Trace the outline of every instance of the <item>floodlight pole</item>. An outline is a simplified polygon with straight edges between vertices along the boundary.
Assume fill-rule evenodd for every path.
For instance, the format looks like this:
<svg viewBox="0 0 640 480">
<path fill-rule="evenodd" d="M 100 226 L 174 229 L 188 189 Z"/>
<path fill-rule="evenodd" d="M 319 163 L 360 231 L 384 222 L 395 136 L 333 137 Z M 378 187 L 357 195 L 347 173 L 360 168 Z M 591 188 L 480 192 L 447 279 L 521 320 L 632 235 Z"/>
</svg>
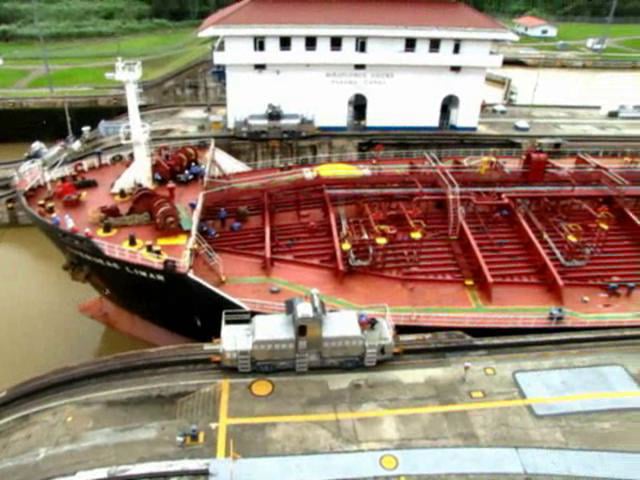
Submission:
<svg viewBox="0 0 640 480">
<path fill-rule="evenodd" d="M 602 38 L 602 44 L 605 45 L 610 33 L 611 26 L 613 22 L 618 3 L 618 0 L 612 0 L 612 2 L 608 17 L 607 18 L 607 22 L 604 35 Z"/>
<path fill-rule="evenodd" d="M 33 18 L 35 27 L 38 33 L 38 36 L 42 51 L 43 62 L 48 86 L 50 93 L 54 92 L 49 63 L 48 55 L 48 51 L 41 29 L 39 28 L 38 9 L 38 0 L 32 0 Z"/>
</svg>

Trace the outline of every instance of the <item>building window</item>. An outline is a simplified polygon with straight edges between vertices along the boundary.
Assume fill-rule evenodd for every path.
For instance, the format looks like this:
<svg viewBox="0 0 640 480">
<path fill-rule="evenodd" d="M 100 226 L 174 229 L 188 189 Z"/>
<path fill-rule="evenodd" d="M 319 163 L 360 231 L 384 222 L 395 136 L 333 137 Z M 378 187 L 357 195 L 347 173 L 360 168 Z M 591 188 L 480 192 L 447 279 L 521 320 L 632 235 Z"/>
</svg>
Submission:
<svg viewBox="0 0 640 480">
<path fill-rule="evenodd" d="M 461 49 L 461 42 L 460 40 L 456 40 L 454 41 L 453 50 L 453 54 L 459 54 Z"/>
<path fill-rule="evenodd" d="M 305 37 L 305 50 L 308 51 L 315 51 L 317 48 L 317 38 L 315 37 Z"/>
<path fill-rule="evenodd" d="M 416 48 L 416 44 L 417 42 L 415 38 L 406 38 L 405 41 L 405 46 L 404 51 L 407 52 L 415 52 Z"/>
<path fill-rule="evenodd" d="M 265 38 L 263 37 L 254 37 L 254 51 L 265 51 Z"/>
<path fill-rule="evenodd" d="M 255 64 L 254 66 L 254 70 L 258 71 L 262 71 L 266 70 L 266 65 L 264 64 Z"/>
<path fill-rule="evenodd" d="M 330 47 L 331 51 L 341 51 L 342 49 L 342 37 L 331 37 L 330 40 Z"/>
<path fill-rule="evenodd" d="M 438 39 L 431 39 L 429 42 L 429 52 L 432 53 L 439 53 L 440 49 L 441 41 Z"/>
<path fill-rule="evenodd" d="M 355 41 L 355 48 L 356 52 L 361 53 L 366 53 L 367 43 L 367 42 L 366 38 L 361 37 L 357 37 Z"/>
<path fill-rule="evenodd" d="M 548 30 L 546 29 L 542 29 L 541 32 L 541 34 L 545 34 L 545 36 L 548 32 Z"/>
<path fill-rule="evenodd" d="M 451 66 L 450 69 L 451 73 L 452 72 L 458 73 L 461 72 L 461 67 L 459 66 Z"/>
<path fill-rule="evenodd" d="M 279 40 L 280 46 L 280 50 L 283 51 L 290 51 L 291 49 L 291 37 L 280 37 Z"/>
<path fill-rule="evenodd" d="M 357 70 L 366 70 L 366 65 L 362 64 L 356 64 L 355 66 L 354 64 L 354 69 Z"/>
</svg>

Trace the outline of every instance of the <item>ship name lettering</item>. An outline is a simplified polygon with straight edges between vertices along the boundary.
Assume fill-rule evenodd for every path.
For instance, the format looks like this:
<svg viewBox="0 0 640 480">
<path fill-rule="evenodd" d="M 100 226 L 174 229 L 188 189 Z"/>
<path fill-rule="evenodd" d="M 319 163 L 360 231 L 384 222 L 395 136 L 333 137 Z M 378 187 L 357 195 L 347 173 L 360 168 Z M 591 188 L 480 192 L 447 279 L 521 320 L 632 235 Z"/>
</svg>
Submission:
<svg viewBox="0 0 640 480">
<path fill-rule="evenodd" d="M 138 276 L 164 282 L 165 278 L 163 274 L 153 272 L 149 272 L 144 270 L 122 265 L 116 262 L 100 258 L 75 249 L 70 249 L 74 254 L 88 261 L 117 270 L 123 270 L 127 273 Z"/>
</svg>

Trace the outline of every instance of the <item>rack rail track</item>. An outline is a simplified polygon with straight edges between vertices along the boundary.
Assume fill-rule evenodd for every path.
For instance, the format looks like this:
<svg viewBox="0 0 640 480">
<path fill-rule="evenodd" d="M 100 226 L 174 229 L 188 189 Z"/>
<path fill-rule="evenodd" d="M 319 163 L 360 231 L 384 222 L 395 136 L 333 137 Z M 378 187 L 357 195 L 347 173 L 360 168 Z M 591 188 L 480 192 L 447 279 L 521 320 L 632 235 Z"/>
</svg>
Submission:
<svg viewBox="0 0 640 480">
<path fill-rule="evenodd" d="M 124 353 L 66 368 L 58 369 L 11 387 L 0 393 L 0 419 L 10 411 L 13 418 L 21 416 L 20 409 L 24 406 L 28 408 L 39 399 L 80 385 L 84 382 L 120 375 L 144 377 L 145 373 L 153 372 L 155 376 L 161 375 L 163 369 L 195 367 L 221 375 L 223 371 L 231 377 L 242 375 L 230 370 L 222 370 L 214 358 L 219 352 L 217 344 L 196 343 Z M 640 340 L 640 329 L 613 329 L 600 331 L 588 331 L 475 338 L 458 331 L 398 335 L 397 353 L 392 360 L 378 367 L 382 369 L 392 368 L 416 357 L 452 353 L 467 353 L 490 350 L 495 351 L 527 347 L 546 348 L 550 346 L 560 346 L 582 344 L 595 345 L 613 342 Z"/>
</svg>

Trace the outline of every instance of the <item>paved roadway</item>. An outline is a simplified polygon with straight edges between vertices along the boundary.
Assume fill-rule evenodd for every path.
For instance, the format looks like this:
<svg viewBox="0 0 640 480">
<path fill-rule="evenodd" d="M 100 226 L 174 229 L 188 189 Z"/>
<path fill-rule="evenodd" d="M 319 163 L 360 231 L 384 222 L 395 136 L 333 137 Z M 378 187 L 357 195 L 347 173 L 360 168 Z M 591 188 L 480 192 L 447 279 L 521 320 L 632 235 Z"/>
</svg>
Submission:
<svg viewBox="0 0 640 480">
<path fill-rule="evenodd" d="M 508 353 L 434 354 L 423 357 L 405 357 L 374 370 L 312 373 L 308 375 L 280 374 L 265 379 L 221 373 L 212 367 L 176 368 L 156 374 L 146 372 L 143 379 L 130 376 L 111 377 L 74 387 L 69 391 L 54 393 L 32 408 L 30 414 L 17 416 L 0 411 L 0 478 L 25 479 L 51 478 L 94 468 L 93 476 L 68 478 L 103 478 L 110 467 L 138 464 L 137 469 L 165 469 L 170 461 L 174 468 L 210 468 L 212 478 L 359 478 L 364 476 L 453 475 L 457 478 L 489 478 L 498 474 L 520 479 L 532 475 L 640 479 L 640 422 L 638 377 L 640 366 L 640 341 L 604 345 L 522 349 Z M 203 445 L 178 448 L 175 436 L 194 422 L 206 433 Z M 465 380 L 463 363 L 471 363 Z"/>
<path fill-rule="evenodd" d="M 582 136 L 591 137 L 596 141 L 598 136 L 625 136 L 631 139 L 640 136 L 640 119 L 632 120 L 621 120 L 614 118 L 608 118 L 604 112 L 597 108 L 540 107 L 509 106 L 506 114 L 499 114 L 488 112 L 482 114 L 478 132 L 483 134 L 544 137 Z M 525 133 L 517 132 L 512 125 L 518 120 L 527 120 L 531 127 L 531 131 Z"/>
</svg>

